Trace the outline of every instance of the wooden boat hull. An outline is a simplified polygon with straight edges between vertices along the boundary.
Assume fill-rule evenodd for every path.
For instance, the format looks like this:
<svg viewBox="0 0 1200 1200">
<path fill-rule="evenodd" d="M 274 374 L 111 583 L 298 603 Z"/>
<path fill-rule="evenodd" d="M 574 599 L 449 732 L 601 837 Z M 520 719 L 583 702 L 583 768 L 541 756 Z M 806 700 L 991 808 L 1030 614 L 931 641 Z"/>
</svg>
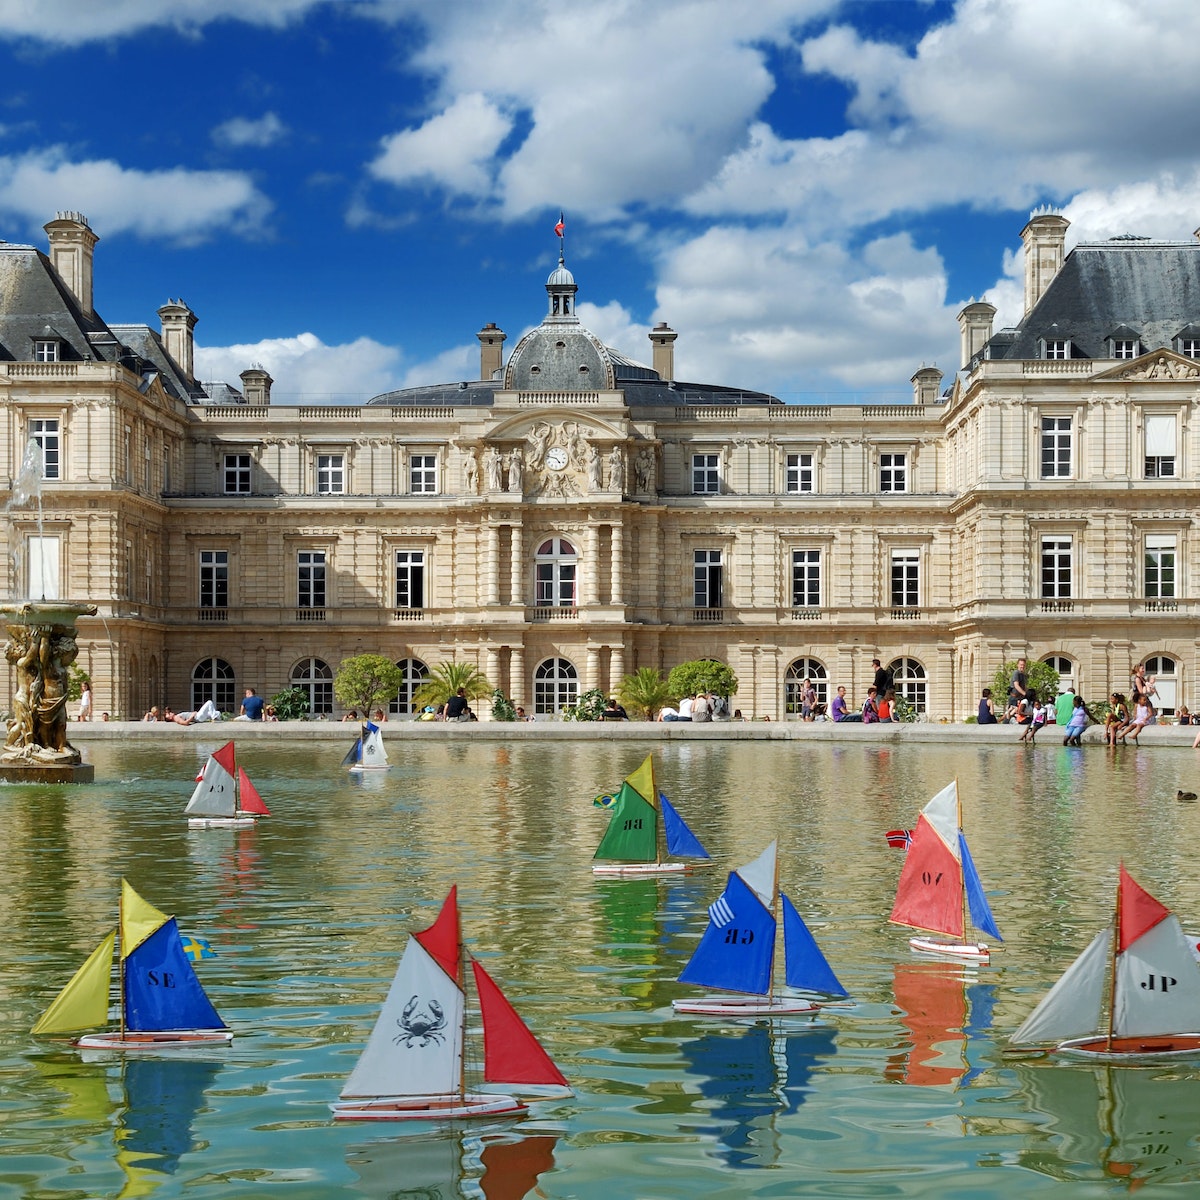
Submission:
<svg viewBox="0 0 1200 1200">
<path fill-rule="evenodd" d="M 256 817 L 248 814 L 244 816 L 224 817 L 192 817 L 188 819 L 188 828 L 240 828 L 251 827 L 256 824 Z"/>
<path fill-rule="evenodd" d="M 693 870 L 692 864 L 677 862 L 662 862 L 660 863 L 634 864 L 597 864 L 592 867 L 594 875 L 602 877 L 641 877 L 671 875 L 689 873 Z"/>
<path fill-rule="evenodd" d="M 73 1044 L 80 1049 L 104 1050 L 130 1052 L 159 1051 L 225 1045 L 232 1041 L 233 1035 L 232 1030 L 183 1030 L 148 1032 L 127 1031 L 123 1033 L 119 1031 L 86 1035 L 76 1040 Z"/>
<path fill-rule="evenodd" d="M 966 943 L 921 936 L 909 938 L 909 945 L 915 952 L 956 960 L 961 960 L 987 964 L 990 960 L 990 948 L 984 943 Z"/>
<path fill-rule="evenodd" d="M 401 1121 L 405 1120 L 446 1121 L 517 1116 L 526 1114 L 529 1108 L 514 1096 L 500 1094 L 466 1093 L 418 1096 L 368 1097 L 341 1100 L 330 1106 L 335 1120 Z"/>
<path fill-rule="evenodd" d="M 818 1010 L 818 1005 L 803 997 L 708 996 L 695 999 L 678 999 L 671 1002 L 675 1012 L 685 1014 L 718 1017 L 768 1017 L 794 1015 L 810 1015 Z"/>
<path fill-rule="evenodd" d="M 1180 1033 L 1168 1035 L 1114 1038 L 1109 1042 L 1106 1036 L 1098 1035 L 1065 1041 L 1056 1047 L 1055 1054 L 1084 1061 L 1132 1065 L 1150 1065 L 1179 1059 L 1200 1057 L 1200 1033 Z"/>
</svg>

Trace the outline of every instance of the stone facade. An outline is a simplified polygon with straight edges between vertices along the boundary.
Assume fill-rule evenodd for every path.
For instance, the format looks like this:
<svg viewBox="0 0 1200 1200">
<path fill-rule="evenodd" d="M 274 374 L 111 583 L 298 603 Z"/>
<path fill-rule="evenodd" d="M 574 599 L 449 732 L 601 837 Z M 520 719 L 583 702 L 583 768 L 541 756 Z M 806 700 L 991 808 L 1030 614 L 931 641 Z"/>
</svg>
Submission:
<svg viewBox="0 0 1200 1200">
<path fill-rule="evenodd" d="M 4 563 L 11 598 L 42 592 L 98 604 L 99 616 L 79 620 L 79 664 L 95 681 L 95 710 L 137 717 L 150 703 L 191 709 L 209 695 L 234 708 L 246 685 L 268 695 L 294 683 L 309 688 L 320 711 L 333 708 L 329 683 L 343 657 L 375 651 L 405 664 L 411 678 L 447 659 L 472 661 L 516 702 L 547 715 L 586 688 L 611 689 L 625 673 L 709 656 L 730 663 L 741 684 L 733 703 L 748 716 L 793 719 L 799 682 L 810 675 L 825 693 L 842 683 L 857 703 L 880 657 L 927 719 L 964 719 L 1005 658 L 1052 659 L 1089 699 L 1127 688 L 1131 666 L 1147 661 L 1167 709 L 1194 699 L 1200 649 L 1190 584 L 1200 546 L 1191 532 L 1200 458 L 1195 410 L 1200 390 L 1200 284 L 1200 244 L 1119 242 L 1062 253 L 1065 220 L 1036 214 L 1026 231 L 1029 309 L 1017 330 L 991 331 L 992 306 L 973 302 L 960 316 L 965 364 L 944 393 L 935 367 L 916 371 L 908 405 L 784 405 L 768 395 L 673 381 L 673 331 L 661 324 L 651 334 L 654 369 L 605 348 L 574 317 L 575 281 L 562 262 L 549 279 L 547 317 L 502 360 L 503 331 L 483 327 L 480 380 L 387 394 L 359 407 L 273 405 L 270 375 L 249 363 L 241 388 L 199 384 L 191 374 L 193 313 L 179 300 L 159 310 L 164 328 L 104 324 L 91 310 L 92 233 L 80 214 L 61 214 L 46 230 L 69 243 L 70 281 L 33 247 L 0 244 L 0 476 L 11 488 Z M 1180 311 L 1141 313 L 1121 295 L 1121 310 L 1068 324 L 1071 288 L 1087 277 L 1089 255 L 1130 274 L 1128 294 Z M 34 497 L 22 498 L 22 460 L 31 437 L 46 451 Z"/>
</svg>

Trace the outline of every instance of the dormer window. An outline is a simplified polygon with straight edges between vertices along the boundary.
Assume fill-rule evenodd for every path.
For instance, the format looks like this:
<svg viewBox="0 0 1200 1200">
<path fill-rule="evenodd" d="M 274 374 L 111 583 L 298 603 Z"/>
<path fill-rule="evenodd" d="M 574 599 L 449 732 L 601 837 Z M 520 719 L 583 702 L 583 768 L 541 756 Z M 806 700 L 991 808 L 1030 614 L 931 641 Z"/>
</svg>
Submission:
<svg viewBox="0 0 1200 1200">
<path fill-rule="evenodd" d="M 43 338 L 34 340 L 33 349 L 33 357 L 35 362 L 51 363 L 59 361 L 60 356 L 59 351 L 60 345 L 58 339 Z"/>
<path fill-rule="evenodd" d="M 1113 349 L 1112 358 L 1117 359 L 1133 359 L 1139 356 L 1139 345 L 1137 339 L 1113 339 Z"/>
<path fill-rule="evenodd" d="M 1044 344 L 1045 348 L 1044 358 L 1048 360 L 1068 359 L 1070 355 L 1070 342 L 1066 339 L 1047 339 Z"/>
<path fill-rule="evenodd" d="M 1200 358 L 1200 338 L 1186 338 L 1180 340 L 1180 353 L 1184 356 L 1190 358 Z"/>
</svg>

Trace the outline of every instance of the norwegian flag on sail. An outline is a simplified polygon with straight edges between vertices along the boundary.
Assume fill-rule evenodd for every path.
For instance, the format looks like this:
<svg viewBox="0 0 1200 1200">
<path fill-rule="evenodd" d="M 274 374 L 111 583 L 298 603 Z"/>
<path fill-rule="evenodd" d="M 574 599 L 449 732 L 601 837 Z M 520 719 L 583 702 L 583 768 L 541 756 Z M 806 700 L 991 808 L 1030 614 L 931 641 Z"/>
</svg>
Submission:
<svg viewBox="0 0 1200 1200">
<path fill-rule="evenodd" d="M 888 830 L 885 835 L 888 845 L 894 848 L 901 848 L 907 850 L 912 841 L 912 831 L 907 829 Z"/>
</svg>

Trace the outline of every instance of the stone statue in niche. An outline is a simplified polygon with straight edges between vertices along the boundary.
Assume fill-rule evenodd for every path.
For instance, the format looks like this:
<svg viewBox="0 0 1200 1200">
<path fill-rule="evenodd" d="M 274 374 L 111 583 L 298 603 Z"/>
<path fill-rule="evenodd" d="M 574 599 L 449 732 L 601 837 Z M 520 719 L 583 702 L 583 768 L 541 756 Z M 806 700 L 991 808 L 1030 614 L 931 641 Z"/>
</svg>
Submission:
<svg viewBox="0 0 1200 1200">
<path fill-rule="evenodd" d="M 488 449 L 485 456 L 485 470 L 487 487 L 489 491 L 502 491 L 502 459 L 498 450 L 493 446 Z"/>
<path fill-rule="evenodd" d="M 653 487 L 655 468 L 655 454 L 653 449 L 649 447 L 644 447 L 637 454 L 634 465 L 637 489 L 641 493 L 651 492 Z"/>
<path fill-rule="evenodd" d="M 507 491 L 519 493 L 522 491 L 523 461 L 521 451 L 515 447 L 507 457 Z"/>
<path fill-rule="evenodd" d="M 463 450 L 462 466 L 464 487 L 467 494 L 472 495 L 477 494 L 478 474 L 478 465 L 474 450 L 469 449 Z"/>
<path fill-rule="evenodd" d="M 589 447 L 588 456 L 588 474 L 589 490 L 595 492 L 602 490 L 602 462 L 599 449 L 594 445 Z"/>
<path fill-rule="evenodd" d="M 609 452 L 609 491 L 623 492 L 624 486 L 625 463 L 622 448 L 618 445 L 614 445 Z"/>
</svg>

